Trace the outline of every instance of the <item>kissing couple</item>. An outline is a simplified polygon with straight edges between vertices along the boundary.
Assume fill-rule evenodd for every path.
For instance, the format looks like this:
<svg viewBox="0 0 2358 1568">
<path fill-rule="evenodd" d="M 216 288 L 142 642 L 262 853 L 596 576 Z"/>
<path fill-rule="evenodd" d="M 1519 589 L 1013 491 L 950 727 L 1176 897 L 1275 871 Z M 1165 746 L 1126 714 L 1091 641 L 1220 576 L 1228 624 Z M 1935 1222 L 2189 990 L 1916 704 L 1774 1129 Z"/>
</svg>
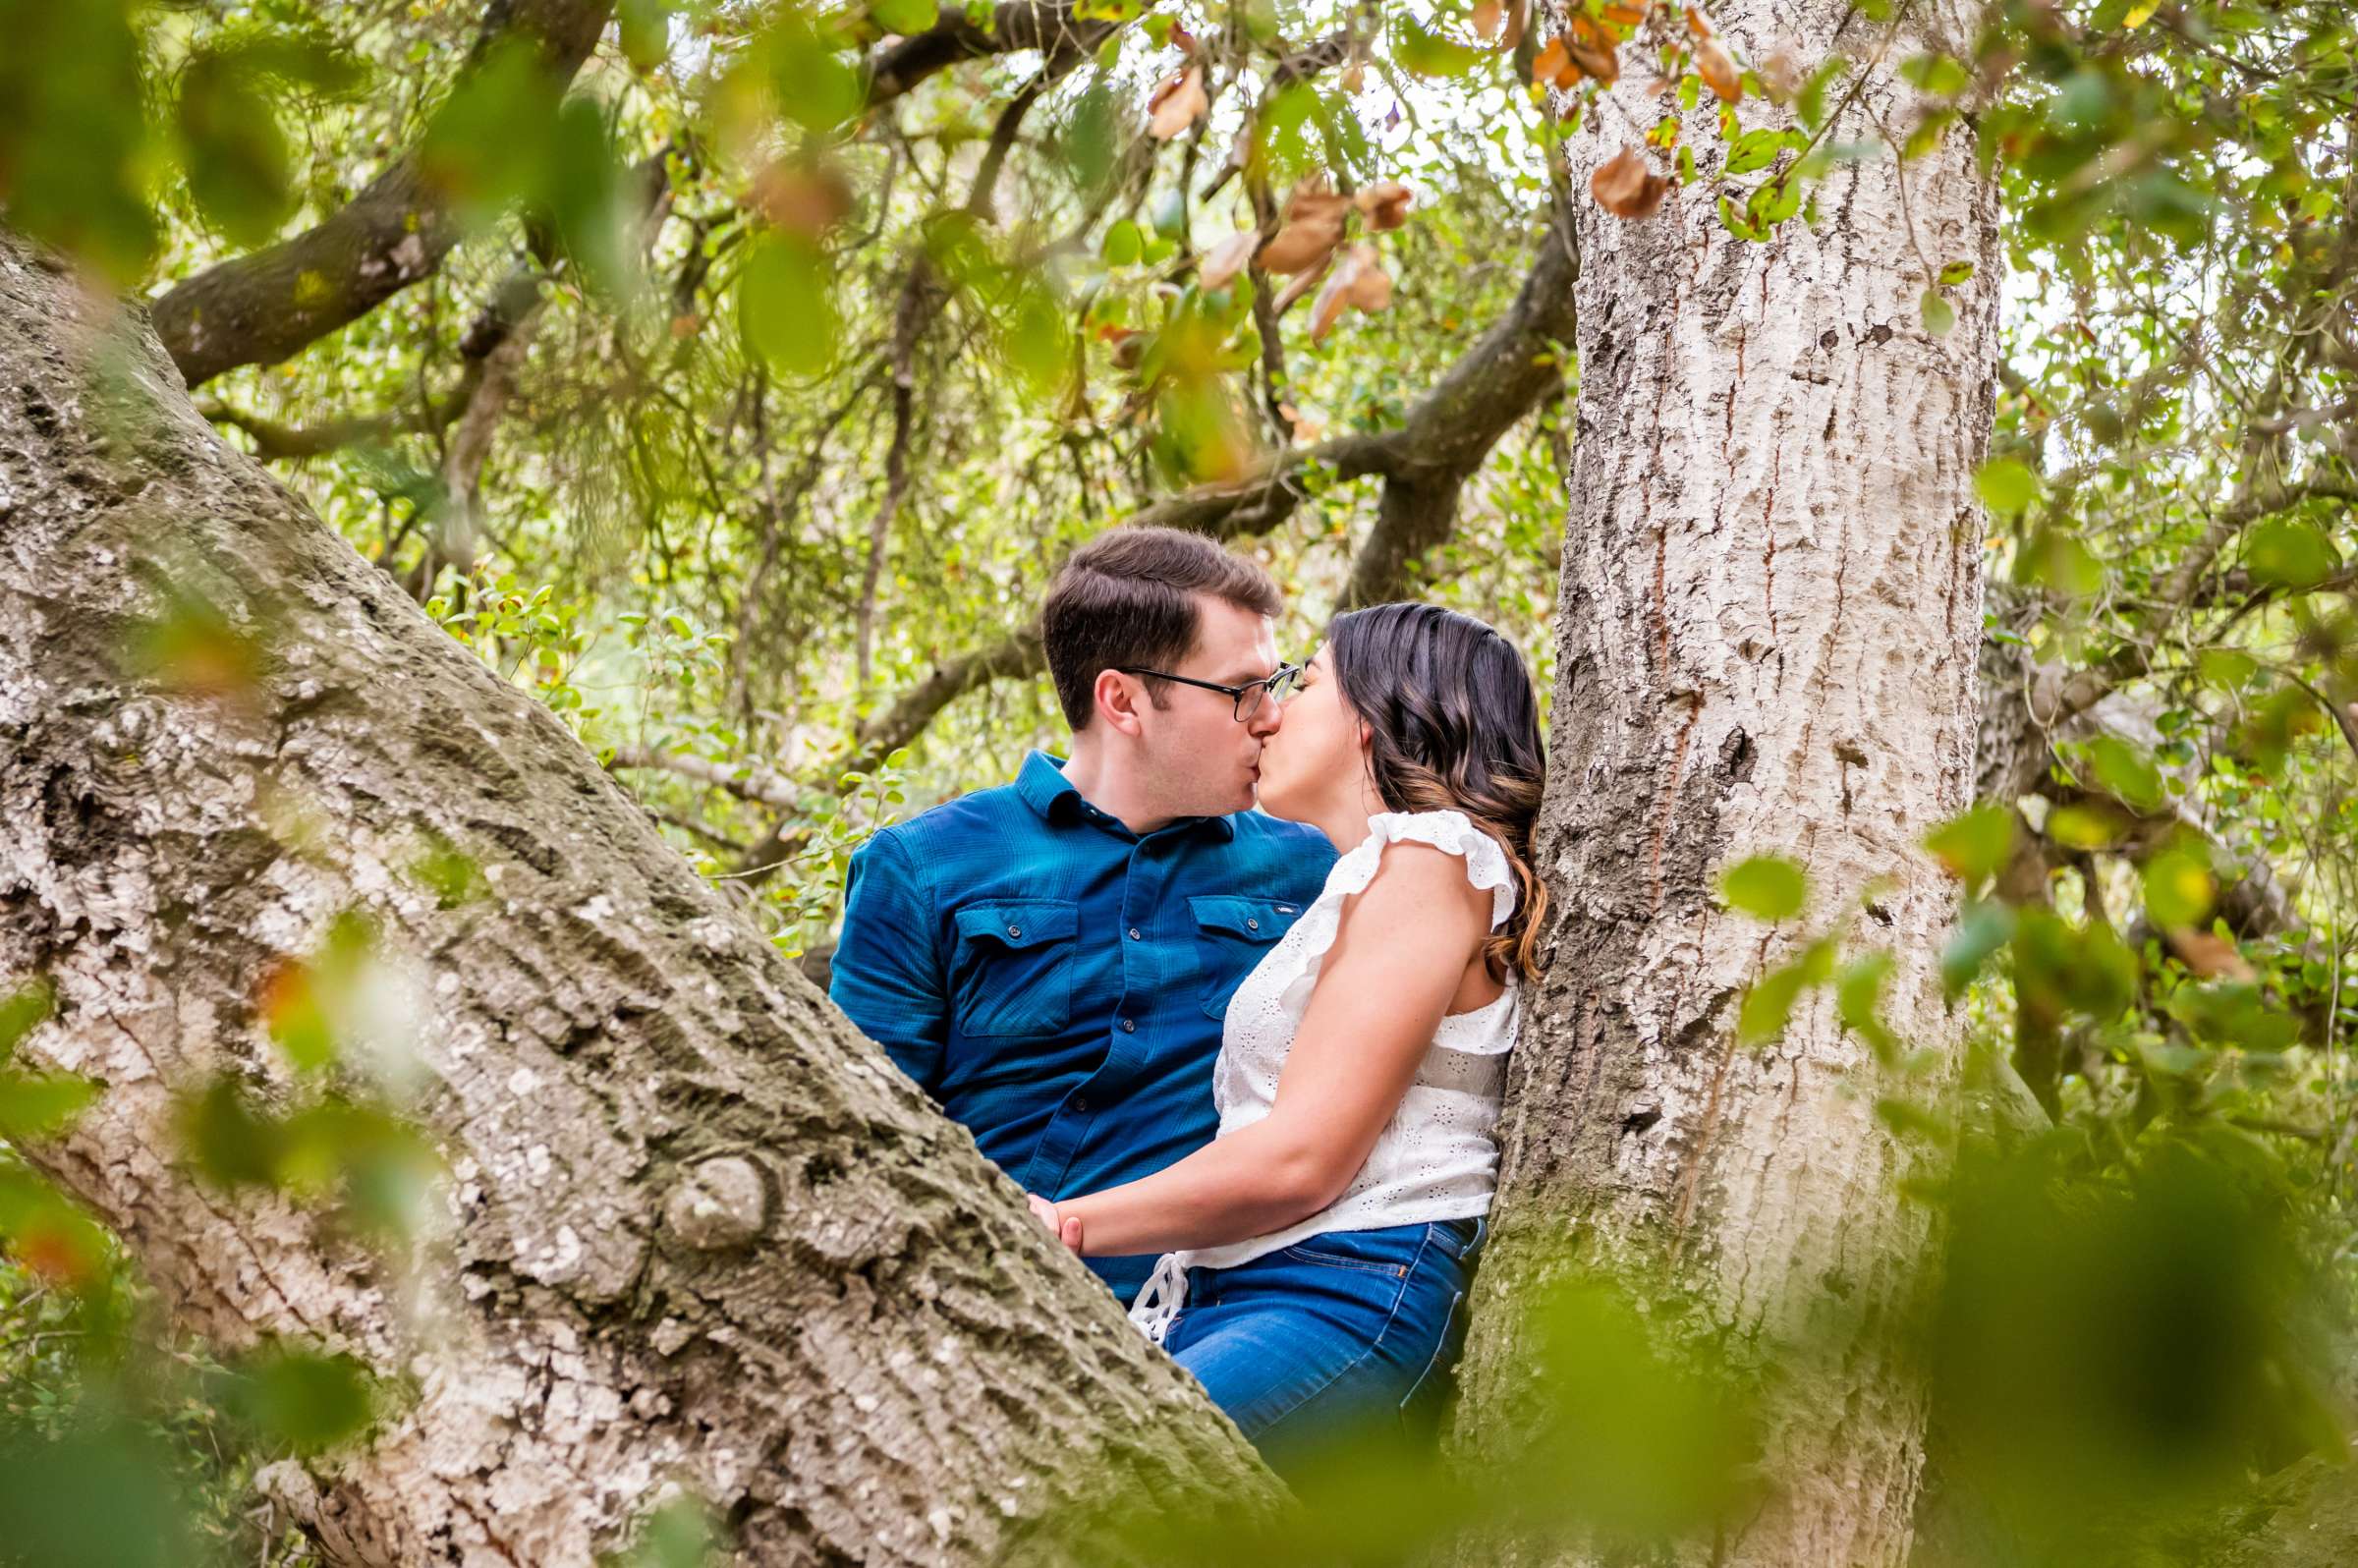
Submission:
<svg viewBox="0 0 2358 1568">
<path fill-rule="evenodd" d="M 1389 603 L 1340 614 L 1306 666 L 1279 662 L 1272 632 L 1280 594 L 1260 567 L 1192 532 L 1125 527 L 1075 551 L 1057 575 L 1041 614 L 1044 653 L 1071 736 L 1068 760 L 1033 752 L 1012 784 L 967 795 L 879 832 L 854 857 L 830 992 L 840 1007 L 1029 1194 L 1035 1213 L 1124 1301 L 1135 1323 L 1190 1372 L 1282 1476 L 1339 1437 L 1434 1436 L 1498 1169 L 1494 1127 L 1545 896 L 1530 861 L 1544 765 L 1534 685 L 1514 644 L 1480 621 L 1431 604 Z"/>
</svg>

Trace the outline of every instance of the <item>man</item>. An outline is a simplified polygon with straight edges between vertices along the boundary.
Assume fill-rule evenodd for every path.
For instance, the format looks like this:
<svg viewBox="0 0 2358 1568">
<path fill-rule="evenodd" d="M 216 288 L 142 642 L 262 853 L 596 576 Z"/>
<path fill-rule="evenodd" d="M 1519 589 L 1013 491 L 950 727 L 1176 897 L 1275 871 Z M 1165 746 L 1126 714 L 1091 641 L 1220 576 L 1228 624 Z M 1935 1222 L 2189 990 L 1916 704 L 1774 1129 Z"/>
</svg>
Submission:
<svg viewBox="0 0 2358 1568">
<path fill-rule="evenodd" d="M 1115 530 L 1073 554 L 1052 585 L 1042 614 L 1043 650 L 1072 738 L 1069 761 L 1033 752 L 1013 784 L 964 797 L 877 834 L 854 857 L 831 996 L 1025 1190 L 1053 1198 L 1102 1189 L 1154 1172 L 1209 1141 L 1217 1127 L 1210 1087 L 1226 1002 L 1242 979 L 1319 892 L 1335 852 L 1316 829 L 1252 812 L 1261 743 L 1281 724 L 1280 697 L 1297 672 L 1277 660 L 1271 623 L 1281 599 L 1265 573 L 1199 534 L 1143 528 Z M 1150 1256 L 1087 1260 L 1127 1305 L 1148 1276 Z"/>
</svg>

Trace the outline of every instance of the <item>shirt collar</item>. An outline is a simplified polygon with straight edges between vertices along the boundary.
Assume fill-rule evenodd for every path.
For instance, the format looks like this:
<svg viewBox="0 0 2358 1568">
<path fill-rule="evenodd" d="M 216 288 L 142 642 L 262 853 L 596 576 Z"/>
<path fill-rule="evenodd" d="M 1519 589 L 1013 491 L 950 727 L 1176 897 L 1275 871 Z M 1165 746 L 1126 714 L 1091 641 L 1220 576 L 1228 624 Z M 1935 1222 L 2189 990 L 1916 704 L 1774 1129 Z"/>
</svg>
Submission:
<svg viewBox="0 0 2358 1568">
<path fill-rule="evenodd" d="M 1065 760 L 1039 750 L 1028 753 L 1015 782 L 1019 796 L 1051 825 L 1090 822 L 1127 833 L 1123 824 L 1090 805 L 1064 775 Z M 1176 819 L 1165 830 L 1203 826 L 1224 840 L 1234 839 L 1235 825 L 1229 816 L 1206 816 Z"/>
</svg>

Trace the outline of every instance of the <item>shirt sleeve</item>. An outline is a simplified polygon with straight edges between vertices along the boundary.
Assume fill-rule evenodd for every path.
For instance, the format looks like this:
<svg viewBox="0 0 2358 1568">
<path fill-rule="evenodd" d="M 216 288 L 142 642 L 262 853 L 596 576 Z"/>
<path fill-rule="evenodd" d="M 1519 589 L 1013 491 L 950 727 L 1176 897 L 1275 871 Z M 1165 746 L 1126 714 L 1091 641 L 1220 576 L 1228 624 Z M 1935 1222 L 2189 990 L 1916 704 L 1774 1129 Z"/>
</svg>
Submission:
<svg viewBox="0 0 2358 1568">
<path fill-rule="evenodd" d="M 929 896 L 907 850 L 894 833 L 881 832 L 854 854 L 849 869 L 844 920 L 830 980 L 830 997 L 862 1032 L 884 1047 L 895 1064 L 929 1094 L 937 1092 L 947 1035 L 948 1009 L 934 930 L 935 919 Z"/>
</svg>

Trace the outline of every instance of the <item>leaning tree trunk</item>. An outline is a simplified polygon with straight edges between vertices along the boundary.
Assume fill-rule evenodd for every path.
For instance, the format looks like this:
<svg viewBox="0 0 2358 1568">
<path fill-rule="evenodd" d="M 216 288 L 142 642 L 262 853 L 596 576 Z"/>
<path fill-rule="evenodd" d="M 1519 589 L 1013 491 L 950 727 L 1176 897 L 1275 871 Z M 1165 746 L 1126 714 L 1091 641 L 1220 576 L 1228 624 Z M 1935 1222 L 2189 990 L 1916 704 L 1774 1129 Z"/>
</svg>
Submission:
<svg viewBox="0 0 2358 1568">
<path fill-rule="evenodd" d="M 65 1138 L 26 1153 L 116 1228 L 183 1323 L 233 1349 L 282 1337 L 355 1354 L 403 1394 L 362 1447 L 277 1479 L 338 1564 L 588 1564 L 669 1485 L 699 1492 L 733 1522 L 748 1562 L 980 1561 L 1114 1471 L 1170 1498 L 1202 1486 L 1261 1499 L 1269 1484 L 1239 1437 L 1024 1211 L 1014 1188 L 675 854 L 550 713 L 486 669 L 195 414 L 148 329 L 84 298 L 64 270 L 0 234 L 0 986 L 47 976 L 58 1008 L 20 1047 L 35 1064 L 93 1076 L 103 1094 Z M 404 1280 L 313 1212 L 277 1197 L 224 1194 L 188 1175 L 174 1132 L 176 1096 L 223 1073 L 283 1103 L 300 1090 L 257 1016 L 259 981 L 359 909 L 418 981 L 416 1115 L 451 1168 L 439 1263 Z M 454 848 L 478 868 L 474 898 L 414 869 Z M 176 619 L 189 647 L 159 658 Z"/>
<path fill-rule="evenodd" d="M 1825 931 L 1896 957 L 1881 1014 L 1906 1046 L 1953 1055 L 1958 1027 L 1944 1006 L 1937 963 L 1955 895 L 1920 841 L 1971 799 L 1982 539 L 1973 480 L 1992 426 L 1997 312 L 1995 205 L 1964 134 L 1903 167 L 1889 153 L 1838 166 L 1818 189 L 1819 226 L 1789 222 L 1756 245 L 1722 228 L 1714 199 L 1739 182 L 1707 176 L 1638 222 L 1585 206 L 1580 219 L 1578 435 L 1562 581 L 1551 772 L 1539 846 L 1560 913 L 1510 1088 L 1497 1230 L 1481 1301 L 1545 1288 L 1567 1226 L 1584 1260 L 1619 1270 L 1656 1297 L 1656 1317 L 1720 1346 L 1776 1347 L 1784 1363 L 1766 1414 L 1767 1495 L 1690 1560 L 1794 1568 L 1898 1564 L 1905 1557 L 1927 1393 L 1894 1330 L 1921 1280 L 1933 1219 L 1898 1189 L 1917 1152 L 1878 1121 L 1881 1094 L 1940 1095 L 1953 1067 L 1897 1085 L 1838 1020 L 1829 988 L 1805 993 L 1777 1041 L 1742 1047 L 1734 1028 L 1745 990 Z M 1715 13 L 1753 59 L 1793 38 L 1805 71 L 1831 51 L 1880 61 L 1832 136 L 1873 139 L 1870 109 L 1900 137 L 1914 121 L 1898 63 L 1934 48 L 1963 55 L 1970 34 L 1955 7 L 1903 8 L 1896 41 L 1839 0 L 1738 0 Z M 1511 1441 L 1528 1418 L 1532 1345 L 1508 1313 L 1478 1311 L 1457 1428 L 1471 1449 Z M 1720 907 L 1715 882 L 1737 861 L 1773 852 L 1802 865 L 1812 892 L 1804 915 L 1771 927 Z M 1926 266 L 1975 262 L 1945 337 L 1920 322 Z M 1570 147 L 1580 178 L 1615 151 L 1619 115 L 1596 114 Z M 1619 91 L 1640 125 L 1656 119 L 1635 67 Z M 1745 124 L 1776 123 L 1781 112 L 1748 99 Z"/>
</svg>

